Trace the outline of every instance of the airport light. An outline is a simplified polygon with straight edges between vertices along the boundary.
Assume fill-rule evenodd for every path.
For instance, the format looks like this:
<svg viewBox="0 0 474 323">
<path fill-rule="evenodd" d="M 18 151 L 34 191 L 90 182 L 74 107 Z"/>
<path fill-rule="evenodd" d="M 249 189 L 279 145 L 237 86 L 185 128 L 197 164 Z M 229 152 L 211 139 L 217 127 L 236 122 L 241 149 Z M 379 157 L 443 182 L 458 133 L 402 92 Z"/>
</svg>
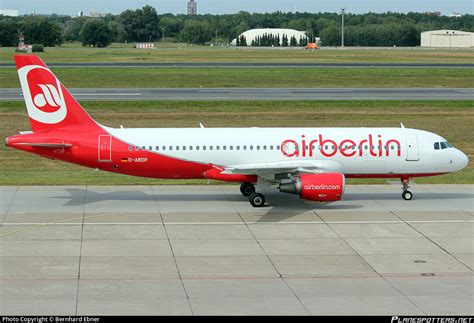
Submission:
<svg viewBox="0 0 474 323">
<path fill-rule="evenodd" d="M 341 9 L 342 15 L 342 22 L 341 39 L 341 48 L 345 47 L 344 46 L 344 18 L 345 10 L 347 9 L 343 8 Z"/>
</svg>

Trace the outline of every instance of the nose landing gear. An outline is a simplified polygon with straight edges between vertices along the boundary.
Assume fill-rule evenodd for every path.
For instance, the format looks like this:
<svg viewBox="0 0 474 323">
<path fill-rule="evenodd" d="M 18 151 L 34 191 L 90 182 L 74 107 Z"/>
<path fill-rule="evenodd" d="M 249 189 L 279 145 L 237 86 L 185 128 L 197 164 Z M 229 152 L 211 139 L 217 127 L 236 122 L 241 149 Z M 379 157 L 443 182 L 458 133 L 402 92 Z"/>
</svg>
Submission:
<svg viewBox="0 0 474 323">
<path fill-rule="evenodd" d="M 402 198 L 405 200 L 411 200 L 413 197 L 413 193 L 408 190 L 409 186 L 410 188 L 409 183 L 410 179 L 408 178 L 403 178 L 401 179 L 402 185 L 402 191 L 403 189 Z"/>
</svg>

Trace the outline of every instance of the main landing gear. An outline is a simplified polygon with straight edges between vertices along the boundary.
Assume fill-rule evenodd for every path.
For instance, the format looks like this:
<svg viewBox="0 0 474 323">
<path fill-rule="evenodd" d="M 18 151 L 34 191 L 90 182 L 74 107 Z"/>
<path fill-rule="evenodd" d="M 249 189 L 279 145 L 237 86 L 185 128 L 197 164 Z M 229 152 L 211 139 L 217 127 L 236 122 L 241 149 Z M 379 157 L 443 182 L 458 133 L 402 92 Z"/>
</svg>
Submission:
<svg viewBox="0 0 474 323">
<path fill-rule="evenodd" d="M 403 191 L 402 196 L 404 200 L 411 200 L 413 197 L 413 193 L 409 191 L 408 190 L 409 186 L 410 188 L 409 183 L 410 179 L 408 178 L 403 178 L 401 179 L 402 185 L 402 189 Z"/>
<path fill-rule="evenodd" d="M 263 207 L 265 204 L 265 198 L 263 194 L 254 192 L 249 196 L 249 200 L 250 204 L 254 207 Z"/>
<path fill-rule="evenodd" d="M 256 191 L 255 186 L 251 183 L 244 183 L 242 184 L 241 185 L 240 190 L 243 196 L 248 197 L 253 193 Z"/>
<path fill-rule="evenodd" d="M 265 205 L 265 198 L 263 194 L 259 193 L 256 192 L 256 187 L 251 183 L 245 183 L 241 184 L 240 190 L 243 196 L 248 197 L 249 199 L 250 204 L 254 207 L 264 207 Z"/>
</svg>

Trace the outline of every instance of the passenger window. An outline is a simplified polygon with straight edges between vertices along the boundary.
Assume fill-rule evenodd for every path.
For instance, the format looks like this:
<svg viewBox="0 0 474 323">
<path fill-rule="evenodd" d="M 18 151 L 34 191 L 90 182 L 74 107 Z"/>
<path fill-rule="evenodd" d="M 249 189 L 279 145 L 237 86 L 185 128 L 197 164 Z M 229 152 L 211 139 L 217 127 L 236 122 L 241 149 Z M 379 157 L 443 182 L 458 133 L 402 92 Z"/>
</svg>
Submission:
<svg viewBox="0 0 474 323">
<path fill-rule="evenodd" d="M 182 149 L 185 150 L 186 150 L 186 146 L 183 146 Z"/>
<path fill-rule="evenodd" d="M 233 146 L 231 146 L 230 145 L 229 150 L 233 150 Z"/>
<path fill-rule="evenodd" d="M 202 150 L 206 150 L 206 146 L 204 146 L 203 145 Z"/>
<path fill-rule="evenodd" d="M 263 147 L 263 150 L 266 150 L 267 148 L 267 146 L 265 144 Z"/>
<path fill-rule="evenodd" d="M 239 150 L 240 150 L 240 146 L 236 146 L 236 149 Z"/>
<path fill-rule="evenodd" d="M 131 147 L 130 145 L 128 148 L 129 151 L 132 151 L 133 149 L 132 145 Z"/>
<path fill-rule="evenodd" d="M 255 147 L 257 148 L 255 149 L 260 150 L 260 146 L 259 145 Z"/>
<path fill-rule="evenodd" d="M 189 150 L 193 150 L 193 146 L 189 146 Z"/>
<path fill-rule="evenodd" d="M 228 148 L 225 146 L 223 146 L 223 150 L 226 150 Z"/>
<path fill-rule="evenodd" d="M 172 146 L 169 146 L 169 150 L 172 150 L 173 149 Z"/>
<path fill-rule="evenodd" d="M 163 146 L 162 149 L 164 152 L 166 150 L 166 146 Z"/>
<path fill-rule="evenodd" d="M 142 146 L 142 150 L 146 150 L 146 147 L 144 146 Z"/>
<path fill-rule="evenodd" d="M 446 143 L 445 142 L 441 142 L 440 145 L 441 145 L 441 149 L 447 149 L 448 147 Z"/>
<path fill-rule="evenodd" d="M 211 146 L 210 145 L 209 150 L 213 150 L 213 146 Z"/>
<path fill-rule="evenodd" d="M 216 146 L 216 150 L 220 150 L 220 146 Z"/>
<path fill-rule="evenodd" d="M 243 147 L 243 150 L 247 150 L 247 146 L 245 144 Z"/>
<path fill-rule="evenodd" d="M 270 145 L 270 150 L 273 150 L 274 148 L 274 146 L 272 145 Z"/>
<path fill-rule="evenodd" d="M 159 146 L 154 147 L 156 148 L 156 151 L 159 151 Z"/>
<path fill-rule="evenodd" d="M 200 148 L 200 146 L 196 146 L 196 150 L 199 150 Z"/>
<path fill-rule="evenodd" d="M 179 150 L 179 146 L 176 146 L 176 150 L 178 151 Z"/>
<path fill-rule="evenodd" d="M 253 146 L 248 147 L 251 149 L 249 150 L 253 150 Z"/>
<path fill-rule="evenodd" d="M 435 142 L 434 144 L 434 148 L 435 150 L 439 150 L 440 149 L 440 145 L 439 142 Z"/>
<path fill-rule="evenodd" d="M 276 148 L 278 150 L 280 150 L 280 146 L 278 144 Z"/>
<path fill-rule="evenodd" d="M 149 149 L 150 151 L 154 149 L 153 148 L 152 146 L 149 146 Z"/>
</svg>

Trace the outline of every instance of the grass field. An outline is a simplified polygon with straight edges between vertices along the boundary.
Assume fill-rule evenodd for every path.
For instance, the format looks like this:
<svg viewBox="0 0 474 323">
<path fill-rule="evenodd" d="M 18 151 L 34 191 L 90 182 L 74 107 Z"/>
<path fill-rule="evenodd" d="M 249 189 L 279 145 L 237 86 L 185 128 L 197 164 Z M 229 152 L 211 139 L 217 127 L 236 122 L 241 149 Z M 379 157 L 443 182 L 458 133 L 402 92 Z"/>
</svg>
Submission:
<svg viewBox="0 0 474 323">
<path fill-rule="evenodd" d="M 474 69 L 398 68 L 256 68 L 140 68 L 91 68 L 52 68 L 53 71 L 67 87 L 97 87 L 101 88 L 114 87 L 140 87 L 144 88 L 173 87 L 299 87 L 305 88 L 328 87 L 440 87 L 469 88 L 474 86 Z M 0 88 L 20 88 L 16 70 L 12 68 L 1 68 L 0 73 Z"/>
<path fill-rule="evenodd" d="M 77 43 L 54 48 L 46 48 L 44 53 L 38 54 L 48 62 L 281 62 L 356 63 L 466 63 L 472 64 L 474 51 L 470 49 L 462 50 L 438 50 L 414 48 L 402 49 L 390 48 L 376 49 L 372 48 L 348 49 L 323 49 L 316 51 L 310 51 L 299 49 L 289 49 L 237 48 L 198 46 L 187 46 L 186 44 L 156 43 L 158 49 L 152 50 L 131 49 L 133 45 L 115 44 L 111 47 L 105 48 L 88 48 L 82 47 Z M 0 48 L 0 63 L 13 62 L 13 48 Z"/>
<path fill-rule="evenodd" d="M 231 102 L 191 102 L 182 102 L 85 102 L 84 106 L 93 117 L 102 124 L 113 127 L 117 127 L 122 124 L 126 127 L 198 127 L 200 121 L 208 127 L 243 127 L 256 126 L 267 127 L 271 126 L 282 127 L 355 126 L 398 127 L 401 121 L 406 126 L 435 132 L 445 137 L 456 147 L 467 153 L 472 162 L 474 155 L 474 133 L 471 128 L 474 121 L 473 101 L 333 101 L 329 102 L 313 101 L 272 102 L 266 101 L 251 102 L 247 101 Z M 100 185 L 205 183 L 208 181 L 166 181 L 137 178 L 99 172 L 57 161 L 45 159 L 2 146 L 0 153 L 0 185 L 50 185 L 95 184 Z M 0 102 L 0 133 L 2 138 L 30 128 L 24 102 Z M 474 166 L 471 162 L 468 168 L 458 173 L 416 180 L 420 183 L 474 183 Z M 350 180 L 349 183 L 383 183 L 385 180 Z"/>
</svg>

